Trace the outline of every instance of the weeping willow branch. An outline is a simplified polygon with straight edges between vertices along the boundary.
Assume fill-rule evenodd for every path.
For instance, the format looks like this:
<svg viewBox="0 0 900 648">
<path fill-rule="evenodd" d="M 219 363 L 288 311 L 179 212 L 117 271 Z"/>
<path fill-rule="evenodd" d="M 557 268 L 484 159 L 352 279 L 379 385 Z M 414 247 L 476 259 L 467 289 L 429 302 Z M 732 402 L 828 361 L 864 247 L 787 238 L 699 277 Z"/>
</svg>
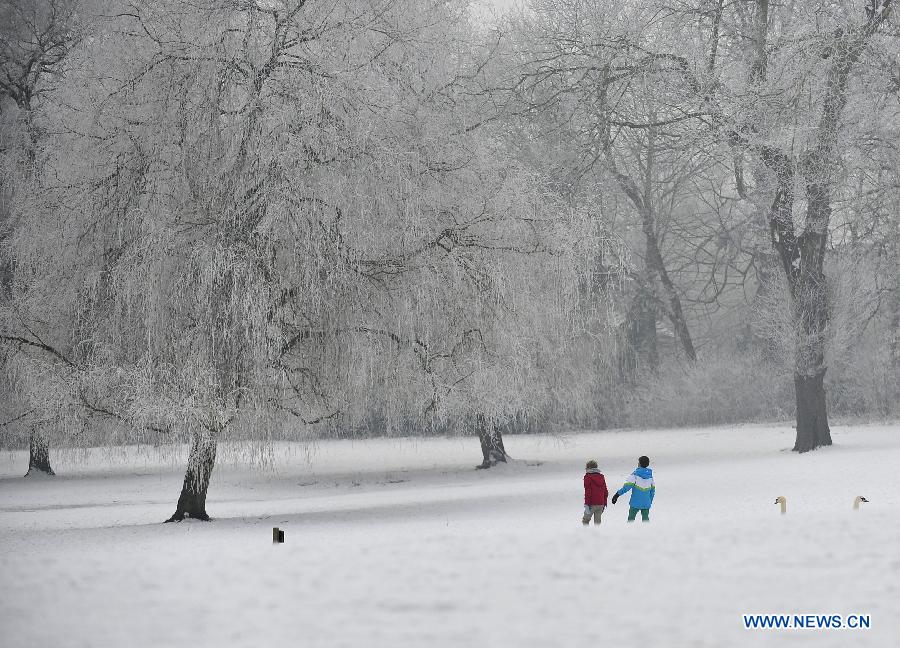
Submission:
<svg viewBox="0 0 900 648">
<path fill-rule="evenodd" d="M 34 413 L 36 410 L 33 408 L 22 414 L 0 424 L 0 428 L 10 425 Z"/>
</svg>

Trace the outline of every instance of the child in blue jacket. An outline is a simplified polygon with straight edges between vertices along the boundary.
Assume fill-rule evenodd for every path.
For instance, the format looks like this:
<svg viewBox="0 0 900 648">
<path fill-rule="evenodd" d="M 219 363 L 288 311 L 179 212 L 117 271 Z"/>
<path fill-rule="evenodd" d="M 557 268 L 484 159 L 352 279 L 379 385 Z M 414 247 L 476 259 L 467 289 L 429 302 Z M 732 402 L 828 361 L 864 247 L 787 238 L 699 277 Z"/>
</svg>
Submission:
<svg viewBox="0 0 900 648">
<path fill-rule="evenodd" d="M 633 522 L 639 510 L 644 523 L 649 521 L 649 511 L 655 495 L 655 486 L 652 471 L 649 467 L 650 459 L 646 456 L 641 456 L 638 461 L 639 467 L 635 469 L 621 489 L 612 496 L 612 504 L 616 504 L 619 497 L 630 490 L 631 494 L 628 522 Z"/>
</svg>

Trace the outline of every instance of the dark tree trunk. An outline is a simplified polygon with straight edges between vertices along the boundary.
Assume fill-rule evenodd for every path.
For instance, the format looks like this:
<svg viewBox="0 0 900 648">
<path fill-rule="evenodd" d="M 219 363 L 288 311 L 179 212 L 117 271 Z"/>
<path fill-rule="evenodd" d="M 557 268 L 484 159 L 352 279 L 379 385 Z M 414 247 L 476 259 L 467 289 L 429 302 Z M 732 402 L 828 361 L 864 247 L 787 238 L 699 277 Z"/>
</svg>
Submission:
<svg viewBox="0 0 900 648">
<path fill-rule="evenodd" d="M 723 10 L 724 0 L 716 0 L 716 6 L 714 11 L 712 20 L 710 53 L 708 58 L 707 67 L 708 73 L 712 74 L 715 69 L 716 61 L 719 39 L 721 20 Z"/>
<path fill-rule="evenodd" d="M 679 293 L 669 274 L 661 252 L 656 211 L 653 206 L 654 201 L 653 196 L 655 156 L 656 129 L 651 127 L 647 132 L 647 154 L 642 199 L 640 203 L 635 202 L 642 216 L 642 227 L 646 240 L 646 262 L 651 276 L 657 276 L 664 290 L 667 303 L 667 314 L 673 326 L 676 335 L 682 346 L 686 356 L 692 362 L 696 360 L 696 353 L 683 310 Z"/>
<path fill-rule="evenodd" d="M 795 374 L 794 378 L 796 398 L 796 438 L 793 450 L 801 453 L 832 444 L 826 406 L 824 382 L 825 369 L 816 375 L 810 376 Z"/>
<path fill-rule="evenodd" d="M 795 230 L 793 218 L 795 166 L 790 157 L 777 149 L 764 148 L 763 159 L 776 176 L 776 190 L 769 216 L 772 243 L 786 277 L 790 291 L 793 326 L 797 339 L 795 360 L 796 437 L 794 451 L 806 452 L 832 443 L 827 418 L 824 384 L 825 367 L 825 340 L 828 315 L 826 280 L 823 270 L 827 228 L 831 212 L 829 192 L 821 182 L 811 180 L 807 185 L 806 190 L 808 200 L 805 231 L 799 234 Z"/>
<path fill-rule="evenodd" d="M 630 315 L 629 346 L 636 352 L 642 363 L 654 371 L 658 368 L 659 360 L 658 351 L 656 303 L 650 289 L 645 283 L 638 287 L 638 291 L 633 302 Z M 631 359 L 631 369 L 635 367 L 637 363 Z M 647 280 L 653 281 L 652 275 Z"/>
<path fill-rule="evenodd" d="M 665 292 L 665 297 L 668 303 L 667 315 L 673 326 L 675 334 L 681 344 L 687 358 L 691 361 L 697 360 L 696 353 L 683 310 L 679 294 L 666 268 L 658 243 L 658 238 L 654 229 L 652 215 L 647 215 L 645 219 L 644 230 L 646 238 L 647 257 L 647 263 L 659 278 Z"/>
<path fill-rule="evenodd" d="M 645 262 L 648 288 L 655 298 L 655 279 L 658 278 L 665 294 L 657 299 L 657 303 L 664 306 L 668 317 L 672 323 L 676 336 L 681 344 L 687 358 L 691 361 L 695 361 L 697 356 L 684 314 L 679 292 L 667 270 L 660 248 L 653 202 L 655 133 L 654 128 L 648 130 L 647 155 L 644 167 L 645 173 L 642 179 L 643 189 L 629 176 L 618 171 L 608 135 L 604 143 L 606 156 L 609 169 L 621 188 L 640 214 L 645 241 Z"/>
<path fill-rule="evenodd" d="M 766 78 L 767 70 L 767 48 L 768 16 L 769 0 L 757 0 L 755 21 L 754 54 L 753 60 L 751 64 L 749 76 L 751 84 L 757 84 L 761 82 Z"/>
<path fill-rule="evenodd" d="M 493 422 L 488 420 L 483 414 L 477 414 L 475 423 L 481 446 L 483 457 L 483 463 L 476 468 L 482 469 L 489 468 L 501 462 L 506 463 L 507 457 L 503 443 L 501 431 Z"/>
<path fill-rule="evenodd" d="M 196 434 L 193 439 L 189 456 L 187 469 L 175 513 L 165 522 L 181 521 L 186 517 L 207 521 L 211 520 L 205 509 L 207 492 L 216 457 L 216 440 L 212 436 L 204 434 Z"/>
<path fill-rule="evenodd" d="M 616 358 L 619 384 L 630 384 L 634 382 L 637 365 L 637 360 L 636 347 L 634 343 L 634 320 L 628 319 L 624 325 L 619 327 L 616 332 Z"/>
<path fill-rule="evenodd" d="M 892 312 L 889 330 L 890 365 L 894 368 L 900 368 L 900 280 L 895 286 L 892 304 Z"/>
<path fill-rule="evenodd" d="M 33 428 L 30 438 L 30 452 L 29 467 L 26 476 L 38 473 L 43 473 L 49 475 L 55 475 L 50 463 L 49 440 L 39 431 Z"/>
<path fill-rule="evenodd" d="M 5 303 L 11 299 L 11 293 L 13 266 L 11 262 L 0 256 L 0 303 Z M 6 241 L 9 237 L 7 232 L 8 228 L 7 224 L 4 222 L 6 219 L 2 213 L 0 213 L 0 219 L 4 219 L 0 223 L 0 246 L 6 245 Z"/>
</svg>

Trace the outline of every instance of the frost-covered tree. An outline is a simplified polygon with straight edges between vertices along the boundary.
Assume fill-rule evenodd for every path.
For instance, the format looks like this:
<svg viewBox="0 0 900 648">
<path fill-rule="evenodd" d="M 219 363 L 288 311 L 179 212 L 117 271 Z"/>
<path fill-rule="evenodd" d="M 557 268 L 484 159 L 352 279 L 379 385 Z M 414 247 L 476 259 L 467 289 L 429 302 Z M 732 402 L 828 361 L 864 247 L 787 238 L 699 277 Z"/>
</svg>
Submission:
<svg viewBox="0 0 900 648">
<path fill-rule="evenodd" d="M 891 0 L 877 0 L 871 3 L 815 3 L 808 5 L 770 6 L 768 0 L 759 0 L 746 8 L 753 11 L 734 17 L 742 36 L 753 44 L 749 51 L 730 42 L 718 51 L 733 57 L 730 78 L 721 78 L 721 87 L 711 87 L 707 98 L 714 119 L 737 152 L 735 167 L 737 191 L 760 207 L 767 218 L 771 240 L 789 289 L 794 337 L 794 379 L 796 395 L 797 435 L 794 451 L 804 452 L 831 443 L 825 400 L 826 345 L 829 318 L 828 283 L 824 271 L 835 201 L 844 180 L 844 152 L 864 142 L 863 130 L 854 128 L 878 91 L 872 86 L 881 72 L 868 73 L 863 60 L 891 11 Z M 754 187 L 745 186 L 742 158 L 745 154 L 751 159 Z"/>
<path fill-rule="evenodd" d="M 567 338 L 579 269 L 567 249 L 587 221 L 579 210 L 560 203 L 537 175 L 517 163 L 485 119 L 477 78 L 483 66 L 464 2 L 290 0 L 266 2 L 209 1 L 199 2 L 130 2 L 107 14 L 77 51 L 60 106 L 52 115 L 57 135 L 48 147 L 43 200 L 52 202 L 57 226 L 48 230 L 35 202 L 16 245 L 30 272 L 62 287 L 54 318 L 73 322 L 70 374 L 51 386 L 61 410 L 110 417 L 162 441 L 189 441 L 188 466 L 173 520 L 208 517 L 204 500 L 221 441 L 228 439 L 264 442 L 309 426 L 354 428 L 378 416 L 388 428 L 468 428 L 485 419 L 497 424 L 534 411 L 571 388 L 551 362 L 554 349 Z"/>
<path fill-rule="evenodd" d="M 5 378 L 1 396 L 5 406 L 0 408 L 6 415 L 17 414 L 10 420 L 26 422 L 31 425 L 29 471 L 53 474 L 50 462 L 49 441 L 44 429 L 56 419 L 52 404 L 23 388 L 18 367 L 32 363 L 61 367 L 70 365 L 62 350 L 66 341 L 53 326 L 42 320 L 20 299 L 24 289 L 14 281 L 17 252 L 13 243 L 22 216 L 20 206 L 40 194 L 39 181 L 40 151 L 45 137 L 39 116 L 45 96 L 53 90 L 64 70 L 64 63 L 72 47 L 76 45 L 81 33 L 78 17 L 78 3 L 74 0 L 11 0 L 0 3 L 0 368 Z"/>
<path fill-rule="evenodd" d="M 689 97 L 682 85 L 650 51 L 677 41 L 679 29 L 668 35 L 649 22 L 653 11 L 643 3 L 547 2 L 537 0 L 512 24 L 518 33 L 511 57 L 519 63 L 507 73 L 506 88 L 524 114 L 547 113 L 550 123 L 543 122 L 545 138 L 560 138 L 571 152 L 564 171 L 574 181 L 605 193 L 606 210 L 629 215 L 617 223 L 618 230 L 631 245 L 634 259 L 640 262 L 631 275 L 633 287 L 629 312 L 632 345 L 642 351 L 651 367 L 657 364 L 657 320 L 667 319 L 686 359 L 696 360 L 696 350 L 684 305 L 685 290 L 679 286 L 668 255 L 666 235 L 692 188 L 690 181 L 711 163 L 701 154 L 703 131 L 697 130 Z"/>
<path fill-rule="evenodd" d="M 779 271 L 788 287 L 797 424 L 796 450 L 803 452 L 830 443 L 825 402 L 826 346 L 841 337 L 828 331 L 829 308 L 825 258 L 831 236 L 846 222 L 853 156 L 871 156 L 874 148 L 886 149 L 893 112 L 883 110 L 896 78 L 896 41 L 884 31 L 892 10 L 891 1 L 770 4 L 765 0 L 730 3 L 610 3 L 575 0 L 547 2 L 531 2 L 511 29 L 518 30 L 520 46 L 510 56 L 520 62 L 518 76 L 511 76 L 506 91 L 525 99 L 528 113 L 554 112 L 556 123 L 547 132 L 559 134 L 581 154 L 580 174 L 603 172 L 638 212 L 647 238 L 646 259 L 659 277 L 660 297 L 689 358 L 692 345 L 680 301 L 718 300 L 723 291 L 696 280 L 702 266 L 711 267 L 710 279 L 718 281 L 717 269 L 735 266 L 746 288 L 746 278 L 764 289 Z M 717 228 L 706 225 L 722 214 L 737 214 Z M 881 195 L 889 185 L 882 173 L 874 183 Z M 698 223 L 710 233 L 691 236 Z M 675 280 L 688 267 L 683 287 Z M 666 208 L 672 206 L 674 217 L 664 218 Z"/>
</svg>

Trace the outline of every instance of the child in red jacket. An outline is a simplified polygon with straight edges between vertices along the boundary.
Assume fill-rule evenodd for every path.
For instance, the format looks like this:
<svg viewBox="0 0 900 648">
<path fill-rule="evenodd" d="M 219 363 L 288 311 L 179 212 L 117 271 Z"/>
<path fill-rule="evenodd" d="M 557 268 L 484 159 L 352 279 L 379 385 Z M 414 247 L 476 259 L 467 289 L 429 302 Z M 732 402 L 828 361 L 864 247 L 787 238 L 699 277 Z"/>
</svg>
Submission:
<svg viewBox="0 0 900 648">
<path fill-rule="evenodd" d="M 607 504 L 608 492 L 607 486 L 603 474 L 599 471 L 597 461 L 591 460 L 586 463 L 586 472 L 584 479 L 585 500 L 584 513 L 582 520 L 583 525 L 588 525 L 593 516 L 595 524 L 600 524 L 602 514 Z"/>
</svg>

